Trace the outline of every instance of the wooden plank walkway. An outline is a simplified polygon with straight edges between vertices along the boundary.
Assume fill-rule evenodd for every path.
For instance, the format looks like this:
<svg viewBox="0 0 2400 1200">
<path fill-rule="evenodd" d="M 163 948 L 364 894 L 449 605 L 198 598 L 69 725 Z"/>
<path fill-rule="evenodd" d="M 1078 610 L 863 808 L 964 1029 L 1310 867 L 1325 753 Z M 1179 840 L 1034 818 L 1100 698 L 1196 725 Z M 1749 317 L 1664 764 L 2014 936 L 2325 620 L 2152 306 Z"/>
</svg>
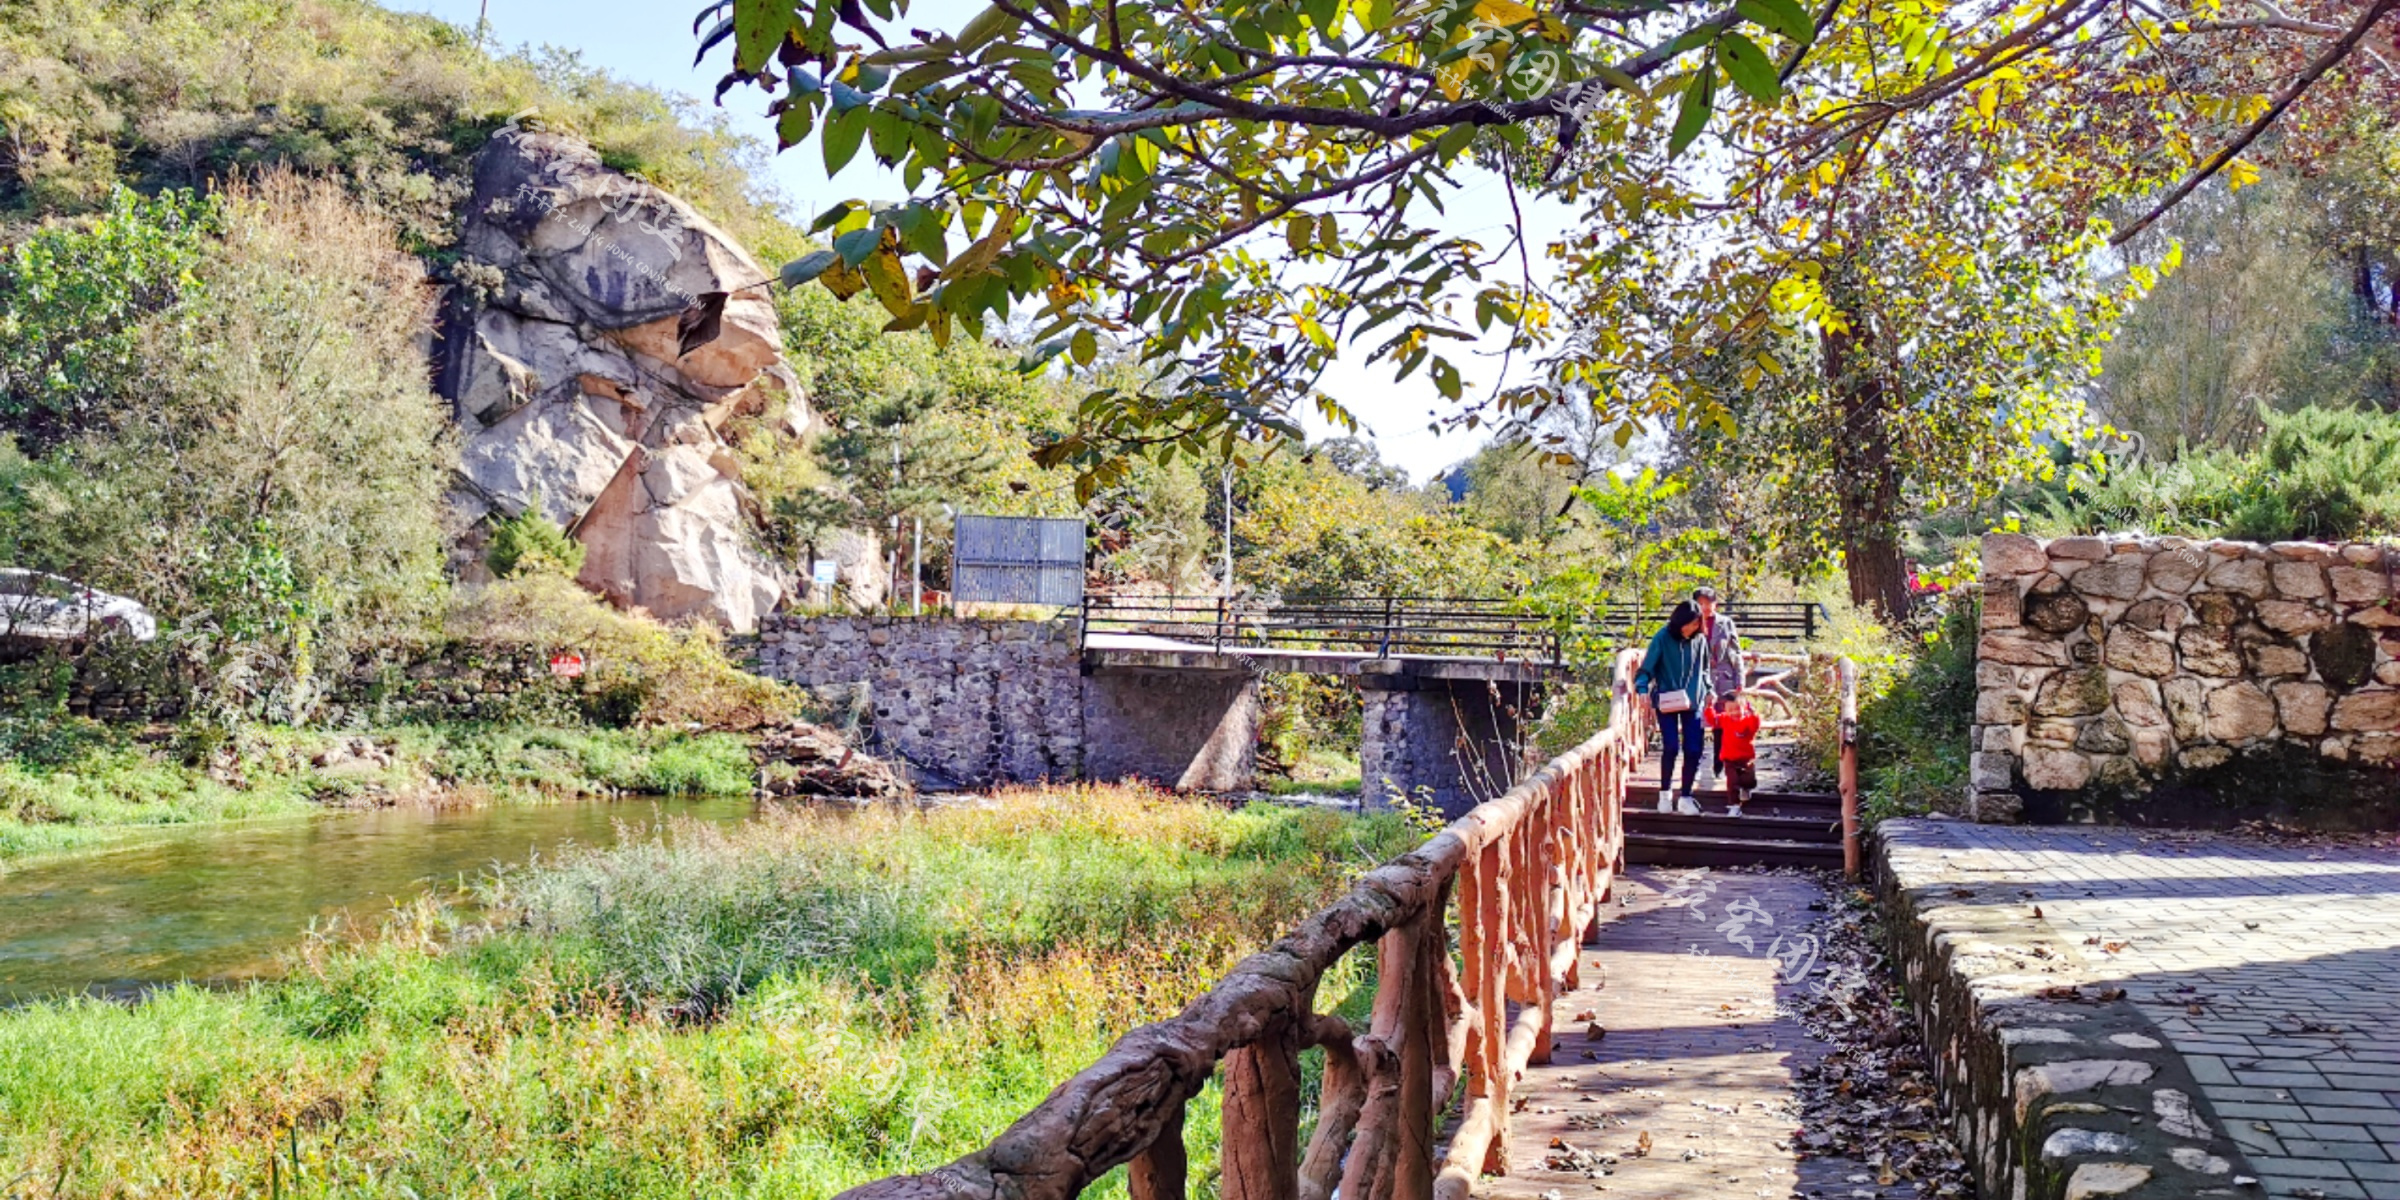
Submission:
<svg viewBox="0 0 2400 1200">
<path fill-rule="evenodd" d="M 1706 872 L 1637 866 L 1619 879 L 1610 915 L 1584 953 L 1584 979 L 1598 984 L 1559 996 L 1557 1045 L 1552 1064 L 1528 1068 L 1515 1094 L 1526 1104 L 1511 1120 L 1508 1176 L 1486 1180 L 1478 1195 L 1503 1200 L 1569 1200 L 1593 1196 L 1672 1200 L 1907 1196 L 1912 1190 L 1879 1187 L 1862 1164 L 1800 1156 L 1796 1147 L 1799 1110 L 1796 1073 L 1826 1051 L 1789 1013 L 1813 966 L 1813 927 L 1828 897 L 1811 877 L 1795 873 Z M 1797 981 L 1779 979 L 1778 951 L 1809 959 Z M 1587 1034 L 1595 1023 L 1606 1032 L 1596 1041 Z"/>
</svg>

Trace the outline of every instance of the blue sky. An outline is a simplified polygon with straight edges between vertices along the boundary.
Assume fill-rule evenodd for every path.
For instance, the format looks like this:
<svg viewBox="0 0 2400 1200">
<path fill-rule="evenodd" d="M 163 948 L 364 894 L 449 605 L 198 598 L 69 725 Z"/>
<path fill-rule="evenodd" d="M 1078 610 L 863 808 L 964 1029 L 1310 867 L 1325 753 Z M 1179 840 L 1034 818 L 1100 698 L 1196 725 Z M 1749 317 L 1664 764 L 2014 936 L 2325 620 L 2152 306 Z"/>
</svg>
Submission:
<svg viewBox="0 0 2400 1200">
<path fill-rule="evenodd" d="M 689 29 L 700 0 L 383 0 L 392 8 L 425 12 L 471 29 L 486 2 L 495 49 L 553 45 L 578 51 L 594 66 L 663 90 L 706 98 L 725 65 L 722 52 L 697 68 L 691 64 L 696 43 Z M 1362 350 L 1330 371 L 1325 387 L 1360 417 L 1387 459 L 1403 467 L 1420 482 L 1471 453 L 1481 441 L 1480 433 L 1428 430 L 1430 420 L 1454 410 L 1421 375 L 1395 384 L 1387 368 L 1368 368 Z M 897 198 L 905 193 L 898 179 L 863 155 L 836 180 L 827 181 L 812 143 L 774 156 L 773 177 L 800 219 L 806 220 L 828 205 L 848 198 Z M 1494 248 L 1506 242 L 1510 213 L 1504 186 L 1488 173 L 1465 172 L 1460 192 L 1446 199 L 1450 232 L 1473 236 Z M 920 0 L 909 8 L 909 25 L 952 30 L 983 8 L 982 0 Z M 1537 272 L 1547 272 L 1538 249 L 1567 224 L 1561 207 L 1524 198 Z M 1461 363 L 1473 398 L 1475 385 L 1490 386 L 1499 372 L 1496 354 Z M 729 103 L 739 121 L 747 109 L 764 110 L 756 92 L 736 92 Z M 761 116 L 749 125 L 763 137 L 769 135 L 768 123 Z M 1313 413 L 1306 415 L 1313 434 L 1323 430 Z"/>
</svg>

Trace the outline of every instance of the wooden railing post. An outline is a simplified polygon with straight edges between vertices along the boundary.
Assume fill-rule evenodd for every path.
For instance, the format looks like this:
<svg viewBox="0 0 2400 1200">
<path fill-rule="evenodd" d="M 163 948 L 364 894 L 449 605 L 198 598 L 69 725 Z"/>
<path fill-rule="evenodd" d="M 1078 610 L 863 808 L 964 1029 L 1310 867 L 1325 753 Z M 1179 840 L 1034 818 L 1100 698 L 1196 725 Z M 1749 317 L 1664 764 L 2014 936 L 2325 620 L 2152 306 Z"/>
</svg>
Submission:
<svg viewBox="0 0 2400 1200">
<path fill-rule="evenodd" d="M 1845 655 L 1837 660 L 1836 671 L 1840 702 L 1839 719 L 1840 762 L 1839 773 L 1845 878 L 1855 880 L 1860 877 L 1861 859 L 1858 779 L 1856 665 Z"/>
<path fill-rule="evenodd" d="M 1228 1052 L 1223 1059 L 1221 1193 L 1225 1200 L 1298 1200 L 1300 1085 L 1296 1030 L 1286 1025 Z"/>
<path fill-rule="evenodd" d="M 1128 1167 L 1130 1200 L 1183 1200 L 1187 1193 L 1188 1157 L 1183 1134 L 1187 1105 L 1177 1105 L 1173 1109 L 1159 1138 L 1132 1160 Z"/>
</svg>

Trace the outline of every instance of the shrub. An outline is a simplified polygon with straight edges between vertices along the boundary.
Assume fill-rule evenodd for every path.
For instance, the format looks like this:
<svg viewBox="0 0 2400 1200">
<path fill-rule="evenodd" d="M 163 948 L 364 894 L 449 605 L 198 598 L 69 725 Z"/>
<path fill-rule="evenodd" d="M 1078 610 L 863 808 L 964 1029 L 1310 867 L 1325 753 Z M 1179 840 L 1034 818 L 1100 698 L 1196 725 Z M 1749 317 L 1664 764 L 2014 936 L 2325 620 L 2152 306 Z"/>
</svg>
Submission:
<svg viewBox="0 0 2400 1200">
<path fill-rule="evenodd" d="M 581 569 L 587 548 L 567 535 L 563 528 L 545 517 L 538 493 L 522 514 L 495 522 L 485 562 L 496 576 L 505 579 L 524 571 L 535 572 L 547 571 L 571 578 Z"/>
<path fill-rule="evenodd" d="M 1975 651 L 1980 621 L 1980 606 L 1970 599 L 1953 603 L 1939 629 L 1892 669 L 1867 672 L 1862 682 L 1859 726 L 1862 812 L 1870 823 L 1884 818 L 1958 809 L 1966 795 L 1975 694 Z"/>
<path fill-rule="evenodd" d="M 694 724 L 739 730 L 786 720 L 802 712 L 797 691 L 744 670 L 727 657 L 721 633 L 706 624 L 670 626 L 644 616 L 617 612 L 558 573 L 524 574 L 460 594 L 448 618 L 449 635 L 462 642 L 490 647 L 496 653 L 573 650 L 587 659 L 584 694 L 588 716 L 607 724 Z"/>
<path fill-rule="evenodd" d="M 2369 409 L 2309 407 L 2287 413 L 2261 412 L 2267 434 L 2248 456 L 2227 451 L 2186 452 L 2166 462 L 2112 463 L 2100 456 L 2070 462 L 2065 483 L 2038 490 L 2029 501 L 2033 526 L 2045 533 L 2147 532 L 2256 541 L 2301 540 L 2333 541 L 2400 534 L 2400 414 Z"/>
</svg>

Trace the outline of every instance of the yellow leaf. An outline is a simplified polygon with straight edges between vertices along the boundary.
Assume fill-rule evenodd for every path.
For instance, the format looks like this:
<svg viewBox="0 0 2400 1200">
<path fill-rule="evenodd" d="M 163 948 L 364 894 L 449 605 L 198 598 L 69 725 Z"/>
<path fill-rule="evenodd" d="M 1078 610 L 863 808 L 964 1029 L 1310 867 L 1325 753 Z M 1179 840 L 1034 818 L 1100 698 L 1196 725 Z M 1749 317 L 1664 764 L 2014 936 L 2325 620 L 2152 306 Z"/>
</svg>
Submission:
<svg viewBox="0 0 2400 1200">
<path fill-rule="evenodd" d="M 908 316 L 914 305 L 913 287 L 906 269 L 894 245 L 887 239 L 887 244 L 879 248 L 861 264 L 861 273 L 878 300 L 895 318 Z"/>
<path fill-rule="evenodd" d="M 1538 14 L 1528 7 L 1513 0 L 1479 0 L 1474 11 L 1478 16 L 1498 24 L 1512 26 L 1540 19 Z"/>
<path fill-rule="evenodd" d="M 2226 165 L 2225 172 L 2230 188 L 2237 191 L 2244 187 L 2258 182 L 2261 177 L 2260 169 L 2246 160 L 2236 158 Z"/>
</svg>

